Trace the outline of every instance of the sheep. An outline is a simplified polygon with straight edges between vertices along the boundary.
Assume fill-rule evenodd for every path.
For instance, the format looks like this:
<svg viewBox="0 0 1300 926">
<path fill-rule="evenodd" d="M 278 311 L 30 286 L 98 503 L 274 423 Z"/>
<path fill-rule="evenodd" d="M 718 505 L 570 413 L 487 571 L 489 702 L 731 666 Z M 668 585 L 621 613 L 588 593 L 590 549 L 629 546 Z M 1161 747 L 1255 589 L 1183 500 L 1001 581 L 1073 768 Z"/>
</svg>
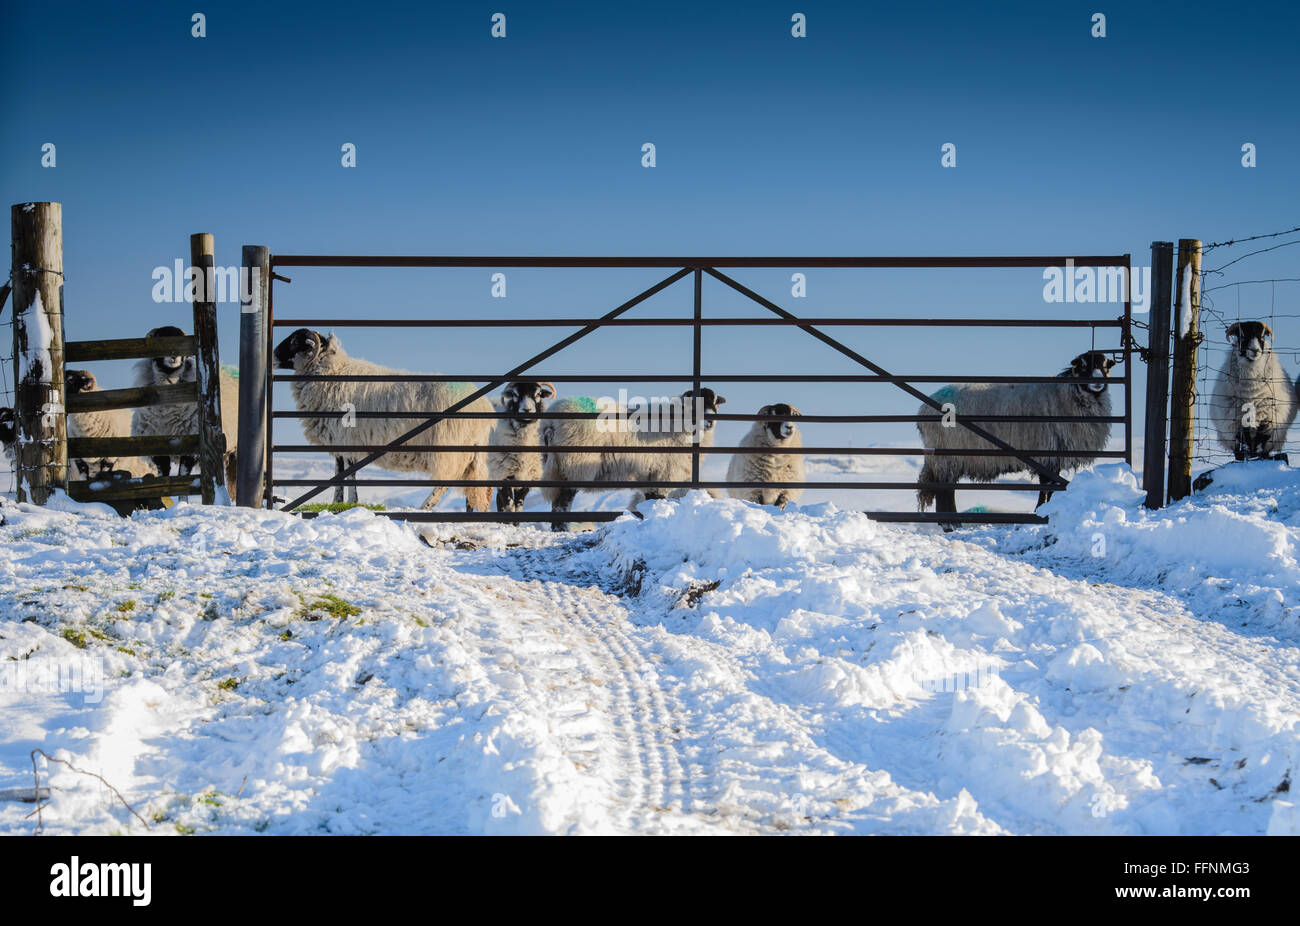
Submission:
<svg viewBox="0 0 1300 926">
<path fill-rule="evenodd" d="M 768 483 L 801 482 L 806 480 L 802 453 L 764 453 L 737 453 L 732 456 L 726 478 L 728 482 L 764 482 Z M 756 421 L 738 445 L 744 447 L 791 449 L 802 447 L 801 434 L 792 420 Z M 731 487 L 727 490 L 731 496 L 764 505 L 775 505 L 782 509 L 790 502 L 796 501 L 803 493 L 803 488 L 751 488 Z M 763 416 L 797 417 L 802 414 L 790 404 L 778 403 L 760 408 L 756 414 Z"/>
<path fill-rule="evenodd" d="M 414 382 L 367 382 L 329 380 L 292 382 L 292 393 L 300 411 L 411 411 L 412 418 L 304 418 L 303 431 L 309 441 L 316 444 L 387 444 L 426 421 L 419 413 L 442 411 L 475 391 L 470 383 Z M 276 367 L 303 375 L 403 375 L 398 371 L 347 355 L 337 337 L 301 327 L 283 340 L 274 351 Z M 438 480 L 487 480 L 486 450 L 432 452 L 400 449 L 377 458 L 375 465 L 389 470 L 424 473 Z M 403 445 L 413 448 L 441 445 L 472 445 L 486 447 L 492 418 L 444 418 Z M 490 511 L 491 489 L 487 485 L 464 488 L 468 511 Z M 431 510 L 448 490 L 446 486 L 435 486 L 421 507 Z M 492 414 L 494 408 L 481 396 L 462 410 Z"/>
<path fill-rule="evenodd" d="M 1063 378 L 1095 377 L 1094 381 L 1086 384 L 1020 383 L 993 384 L 976 383 L 945 387 L 930 397 L 938 402 L 953 405 L 958 416 L 1011 415 L 1110 417 L 1111 403 L 1106 380 L 1115 361 L 1095 350 L 1077 356 L 1059 376 Z M 1058 471 L 1083 468 L 1096 458 L 1050 455 L 1057 450 L 1101 452 L 1109 438 L 1110 424 L 1102 422 L 977 422 L 977 426 L 1018 449 L 1050 451 L 1037 462 Z M 1029 468 L 1025 462 L 1013 456 L 982 456 L 938 455 L 926 457 L 917 482 L 956 482 L 964 477 L 984 482 Z M 955 422 L 945 427 L 941 418 L 916 423 L 926 449 L 995 449 L 991 444 Z M 955 489 L 933 490 L 917 487 L 918 510 L 924 511 L 932 501 L 939 513 L 956 513 Z M 1050 479 L 1040 474 L 1041 489 L 1036 508 L 1051 498 Z M 935 415 L 935 409 L 924 403 L 919 410 L 921 415 Z"/>
<path fill-rule="evenodd" d="M 1271 348 L 1273 332 L 1267 324 L 1257 321 L 1237 322 L 1226 329 L 1227 336 L 1233 341 L 1227 364 L 1218 377 L 1211 397 L 1211 414 L 1219 441 L 1238 461 L 1270 457 L 1282 449 L 1289 429 L 1296 416 L 1298 403 L 1296 391 Z"/>
<path fill-rule="evenodd" d="M 135 408 L 131 433 L 140 436 L 175 436 L 196 434 L 199 429 L 199 403 L 179 403 Z M 225 467 L 224 479 L 230 496 L 234 496 L 238 431 L 238 381 L 223 370 L 219 372 L 221 425 L 226 441 Z M 196 362 L 194 356 L 171 356 L 142 359 L 135 364 L 134 384 L 138 386 L 167 385 L 197 381 Z M 197 455 L 155 455 L 149 459 L 160 476 L 169 477 L 174 461 L 179 475 L 188 476 L 198 462 Z M 185 332 L 174 326 L 162 326 L 148 332 L 147 337 L 183 337 Z"/>
<path fill-rule="evenodd" d="M 11 469 L 17 469 L 17 424 L 15 410 L 11 407 L 0 407 L 0 448 L 7 459 Z"/>
<path fill-rule="evenodd" d="M 115 409 L 96 412 L 75 412 L 66 415 L 66 433 L 68 438 L 101 438 L 130 436 L 132 428 L 132 409 Z M 146 463 L 138 457 L 114 457 L 96 459 L 72 458 L 68 459 L 68 479 L 78 477 L 83 480 L 109 475 L 116 470 L 125 470 L 134 476 L 143 475 L 149 471 Z M 92 393 L 98 391 L 98 384 L 93 374 L 85 370 L 67 370 L 65 374 L 65 389 L 67 395 Z"/>
<path fill-rule="evenodd" d="M 509 416 L 500 419 L 492 431 L 490 442 L 494 447 L 535 446 L 541 443 L 539 414 L 546 410 L 546 402 L 556 393 L 550 382 L 512 382 L 503 391 L 499 410 Z M 530 490 L 529 481 L 540 479 L 542 470 L 541 453 L 505 449 L 488 452 L 487 463 L 490 479 L 501 483 L 497 490 L 496 507 L 499 512 L 515 512 L 523 510 L 524 501 Z M 522 483 L 513 486 L 509 482 Z"/>
<path fill-rule="evenodd" d="M 640 489 L 646 498 L 664 498 L 666 488 L 656 483 L 689 480 L 691 475 L 691 455 L 683 453 L 620 453 L 618 449 L 631 446 L 691 446 L 695 429 L 701 427 L 700 446 L 712 446 L 714 422 L 704 416 L 714 414 L 726 399 L 705 387 L 697 393 L 691 389 L 657 408 L 638 407 L 630 413 L 627 406 L 609 399 L 598 400 L 588 397 L 564 398 L 550 406 L 552 412 L 599 412 L 598 419 L 549 419 L 540 429 L 544 446 L 594 446 L 609 449 L 596 452 L 549 451 L 543 454 L 543 480 L 568 482 L 576 487 L 543 486 L 542 494 L 556 513 L 570 510 L 579 486 L 602 481 L 625 482 Z M 565 521 L 552 521 L 552 530 L 563 530 Z M 669 492 L 674 496 L 683 494 L 684 490 Z"/>
</svg>

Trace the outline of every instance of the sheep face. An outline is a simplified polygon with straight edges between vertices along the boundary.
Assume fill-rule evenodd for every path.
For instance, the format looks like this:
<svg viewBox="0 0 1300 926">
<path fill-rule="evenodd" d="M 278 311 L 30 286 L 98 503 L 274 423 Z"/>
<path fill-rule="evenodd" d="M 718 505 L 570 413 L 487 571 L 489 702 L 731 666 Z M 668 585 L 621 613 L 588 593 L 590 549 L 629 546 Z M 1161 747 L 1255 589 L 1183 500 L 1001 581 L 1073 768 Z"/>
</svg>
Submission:
<svg viewBox="0 0 1300 926">
<path fill-rule="evenodd" d="M 1227 336 L 1231 339 L 1233 348 L 1243 360 L 1252 363 L 1269 352 L 1273 334 L 1271 328 L 1265 323 L 1255 321 L 1235 323 L 1227 329 Z"/>
<path fill-rule="evenodd" d="M 681 393 L 682 409 L 691 409 L 686 413 L 688 419 L 693 421 L 705 416 L 718 413 L 718 407 L 725 403 L 726 399 L 710 388 L 704 387 L 697 391 L 692 389 Z M 711 430 L 716 423 L 712 420 L 705 419 L 702 424 L 703 430 Z"/>
<path fill-rule="evenodd" d="M 274 349 L 276 368 L 300 371 L 317 359 L 334 338 L 323 337 L 319 332 L 304 328 L 295 331 L 287 337 Z"/>
<path fill-rule="evenodd" d="M 761 423 L 772 439 L 776 441 L 782 441 L 787 440 L 798 431 L 793 421 L 771 421 Z M 757 414 L 761 415 L 784 416 L 800 416 L 801 412 L 785 402 L 761 407 Z"/>
<path fill-rule="evenodd" d="M 150 368 L 154 381 L 161 384 L 172 384 L 196 379 L 194 357 L 169 356 L 151 358 Z M 147 334 L 148 338 L 163 337 L 184 337 L 184 331 L 174 326 L 162 326 L 151 330 Z"/>
<path fill-rule="evenodd" d="M 1093 377 L 1095 381 L 1087 384 L 1080 384 L 1080 388 L 1095 393 L 1102 393 L 1108 388 L 1107 380 L 1111 369 L 1116 362 L 1101 351 L 1089 351 L 1074 358 L 1069 369 L 1061 375 L 1071 377 Z"/>
<path fill-rule="evenodd" d="M 76 394 L 94 392 L 97 386 L 97 382 L 93 374 L 84 370 L 67 370 L 65 374 L 65 385 L 67 393 Z"/>
<path fill-rule="evenodd" d="M 516 423 L 523 424 L 536 420 L 539 414 L 545 410 L 547 401 L 556 394 L 554 388 L 549 382 L 515 382 L 509 384 L 502 393 L 501 410 L 509 414 Z"/>
<path fill-rule="evenodd" d="M 9 407 L 2 407 L 0 411 L 0 445 L 3 449 L 4 453 L 12 458 L 16 448 L 17 436 L 17 427 L 14 409 Z"/>
</svg>

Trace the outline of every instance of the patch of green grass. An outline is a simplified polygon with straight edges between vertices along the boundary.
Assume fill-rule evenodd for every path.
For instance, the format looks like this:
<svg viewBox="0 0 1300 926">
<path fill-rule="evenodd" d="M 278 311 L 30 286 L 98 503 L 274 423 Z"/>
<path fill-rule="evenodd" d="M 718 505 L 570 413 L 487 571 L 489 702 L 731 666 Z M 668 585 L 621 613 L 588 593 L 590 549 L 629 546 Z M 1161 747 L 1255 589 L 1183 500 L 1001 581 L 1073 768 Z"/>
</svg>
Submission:
<svg viewBox="0 0 1300 926">
<path fill-rule="evenodd" d="M 215 596 L 211 593 L 205 592 L 201 592 L 199 595 L 200 598 L 209 599 L 213 598 Z"/>
<path fill-rule="evenodd" d="M 362 613 L 362 609 L 346 601 L 331 593 L 325 593 L 318 596 L 316 600 L 305 607 L 308 615 L 318 612 L 323 612 L 327 615 L 334 618 L 344 618 L 356 616 Z M 319 619 L 308 616 L 307 620 Z"/>
<path fill-rule="evenodd" d="M 292 638 L 292 634 L 290 630 L 286 630 L 279 635 L 279 639 L 282 641 L 288 641 Z"/>
<path fill-rule="evenodd" d="M 193 835 L 195 832 L 195 827 L 178 823 L 174 823 L 174 826 L 177 832 L 181 835 Z"/>
<path fill-rule="evenodd" d="M 215 790 L 202 793 L 196 797 L 197 802 L 215 807 L 221 807 L 223 804 L 221 792 Z"/>
<path fill-rule="evenodd" d="M 134 657 L 139 656 L 136 650 L 120 645 L 116 647 L 117 651 L 121 652 Z"/>
<path fill-rule="evenodd" d="M 63 638 L 78 648 L 85 648 L 91 640 L 106 641 L 112 640 L 107 634 L 93 627 L 83 627 L 79 628 L 65 628 L 59 632 Z"/>
<path fill-rule="evenodd" d="M 412 618 L 417 625 L 423 628 L 428 629 L 431 625 L 427 622 L 421 618 L 415 615 L 412 615 Z"/>
<path fill-rule="evenodd" d="M 131 599 L 127 599 L 117 605 L 113 610 L 117 613 L 124 614 L 133 612 L 136 607 L 136 601 Z"/>
<path fill-rule="evenodd" d="M 227 691 L 234 691 L 240 683 L 239 679 L 235 677 L 229 677 L 218 683 L 218 688 Z"/>
<path fill-rule="evenodd" d="M 71 590 L 83 592 L 89 591 L 89 586 L 78 584 L 67 584 L 61 587 L 66 590 Z"/>
<path fill-rule="evenodd" d="M 383 504 L 363 503 L 356 503 L 309 503 L 301 506 L 296 510 L 318 513 L 337 513 L 356 508 L 363 508 L 373 511 L 382 511 L 387 510 Z"/>
<path fill-rule="evenodd" d="M 157 597 L 157 602 L 161 603 L 161 602 L 169 600 L 175 597 L 176 593 L 175 589 L 169 589 L 160 593 Z"/>
</svg>

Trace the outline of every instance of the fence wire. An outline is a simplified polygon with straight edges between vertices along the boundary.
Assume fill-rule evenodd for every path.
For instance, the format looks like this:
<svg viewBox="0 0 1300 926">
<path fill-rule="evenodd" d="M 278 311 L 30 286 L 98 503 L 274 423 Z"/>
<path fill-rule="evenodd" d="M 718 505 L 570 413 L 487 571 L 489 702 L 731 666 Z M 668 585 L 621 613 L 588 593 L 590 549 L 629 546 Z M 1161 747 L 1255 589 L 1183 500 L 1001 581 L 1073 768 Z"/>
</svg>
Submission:
<svg viewBox="0 0 1300 926">
<path fill-rule="evenodd" d="M 1290 240 L 1235 255 L 1229 250 L 1215 268 L 1201 271 L 1200 342 L 1198 348 L 1198 367 L 1194 413 L 1193 460 L 1203 467 L 1214 467 L 1233 461 L 1233 453 L 1218 440 L 1210 403 L 1215 385 L 1226 369 L 1232 349 L 1225 330 L 1236 322 L 1263 321 L 1273 330 L 1273 352 L 1277 356 L 1290 383 L 1294 386 L 1300 365 L 1300 260 L 1294 275 L 1260 278 L 1250 271 L 1246 260 L 1257 255 L 1300 244 L 1300 236 Z M 1210 244 L 1202 247 L 1202 256 L 1215 249 L 1239 247 L 1247 242 L 1298 235 L 1300 226 L 1288 230 Z M 1300 425 L 1290 430 L 1280 452 L 1290 455 L 1293 462 L 1300 462 Z M 1242 279 L 1230 279 L 1234 274 L 1241 274 Z M 1225 273 L 1232 266 L 1233 273 Z"/>
</svg>

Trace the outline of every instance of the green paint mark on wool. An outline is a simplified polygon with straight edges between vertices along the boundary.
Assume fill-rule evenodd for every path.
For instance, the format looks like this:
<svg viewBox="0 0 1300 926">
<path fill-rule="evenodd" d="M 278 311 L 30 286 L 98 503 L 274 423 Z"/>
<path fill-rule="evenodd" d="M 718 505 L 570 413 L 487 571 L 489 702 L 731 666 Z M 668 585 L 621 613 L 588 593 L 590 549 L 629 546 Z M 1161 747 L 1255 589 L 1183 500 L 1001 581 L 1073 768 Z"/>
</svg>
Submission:
<svg viewBox="0 0 1300 926">
<path fill-rule="evenodd" d="M 584 413 L 594 413 L 599 411 L 593 398 L 585 396 L 571 398 L 570 401 L 578 410 Z"/>
<path fill-rule="evenodd" d="M 236 366 L 224 365 L 219 368 L 220 370 L 238 381 L 239 375 L 239 371 Z"/>
<path fill-rule="evenodd" d="M 957 394 L 957 387 L 949 385 L 942 388 L 935 393 L 931 394 L 930 398 L 941 403 L 953 401 Z"/>
</svg>

